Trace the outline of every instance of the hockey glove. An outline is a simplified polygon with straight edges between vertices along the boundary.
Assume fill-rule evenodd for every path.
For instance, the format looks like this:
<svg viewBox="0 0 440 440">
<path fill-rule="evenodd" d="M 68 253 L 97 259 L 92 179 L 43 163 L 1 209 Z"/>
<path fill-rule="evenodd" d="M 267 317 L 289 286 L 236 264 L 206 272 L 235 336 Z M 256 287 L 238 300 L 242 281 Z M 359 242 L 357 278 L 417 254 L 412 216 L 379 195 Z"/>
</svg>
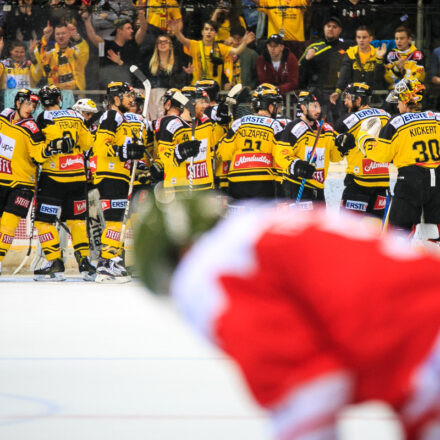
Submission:
<svg viewBox="0 0 440 440">
<path fill-rule="evenodd" d="M 66 137 L 55 139 L 49 142 L 45 150 L 45 155 L 48 156 L 59 154 L 68 154 L 72 153 L 75 145 L 74 140 L 70 137 Z"/>
<path fill-rule="evenodd" d="M 313 175 L 316 170 L 316 168 L 314 164 L 310 164 L 306 161 L 301 160 L 297 159 L 291 163 L 289 171 L 292 176 L 299 178 L 312 179 Z"/>
<path fill-rule="evenodd" d="M 145 146 L 141 144 L 131 143 L 130 144 L 119 146 L 117 152 L 118 150 L 118 155 L 120 160 L 126 162 L 124 161 L 131 160 L 138 160 L 142 158 L 145 152 Z"/>
<path fill-rule="evenodd" d="M 354 136 L 350 133 L 344 133 L 338 135 L 335 140 L 335 144 L 337 148 L 341 154 L 342 156 L 348 155 L 349 151 L 355 147 L 355 140 Z"/>
<path fill-rule="evenodd" d="M 150 173 L 152 180 L 154 183 L 162 181 L 164 178 L 164 172 L 163 170 L 158 164 L 154 163 L 150 166 Z"/>
<path fill-rule="evenodd" d="M 228 110 L 228 105 L 224 101 L 219 103 L 217 107 L 216 118 L 216 122 L 217 122 L 222 125 L 226 125 L 230 123 L 230 118 Z"/>
<path fill-rule="evenodd" d="M 179 164 L 185 160 L 191 157 L 197 156 L 200 150 L 201 141 L 197 140 L 189 140 L 191 141 L 186 141 L 176 146 L 174 151 L 176 159 Z"/>
</svg>

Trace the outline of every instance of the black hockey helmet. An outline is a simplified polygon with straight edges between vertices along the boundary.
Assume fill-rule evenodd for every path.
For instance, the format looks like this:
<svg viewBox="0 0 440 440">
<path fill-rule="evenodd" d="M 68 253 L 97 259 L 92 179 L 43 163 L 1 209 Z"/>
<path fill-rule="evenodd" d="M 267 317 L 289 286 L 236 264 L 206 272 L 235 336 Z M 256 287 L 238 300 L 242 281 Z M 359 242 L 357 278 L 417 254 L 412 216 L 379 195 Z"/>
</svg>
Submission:
<svg viewBox="0 0 440 440">
<path fill-rule="evenodd" d="M 313 93 L 309 91 L 301 91 L 298 96 L 298 104 L 307 106 L 309 104 L 315 102 L 319 103 L 319 100 L 317 96 Z"/>
<path fill-rule="evenodd" d="M 200 87 L 192 86 L 186 86 L 181 89 L 181 93 L 187 98 L 191 101 L 194 102 L 198 100 L 203 99 L 209 102 L 209 96 L 206 90 Z"/>
<path fill-rule="evenodd" d="M 215 101 L 217 100 L 220 89 L 219 85 L 216 80 L 210 79 L 203 79 L 201 80 L 200 80 L 195 83 L 195 87 L 200 88 L 206 91 L 211 101 Z"/>
<path fill-rule="evenodd" d="M 342 97 L 344 100 L 347 96 L 353 101 L 360 97 L 361 99 L 361 104 L 364 105 L 369 104 L 372 95 L 372 91 L 369 85 L 365 83 L 355 82 L 357 83 L 348 84 L 343 93 Z"/>
<path fill-rule="evenodd" d="M 115 81 L 107 84 L 107 96 L 112 98 L 116 96 L 117 96 L 121 99 L 124 94 L 129 93 L 134 93 L 134 90 L 132 86 L 126 82 Z"/>
<path fill-rule="evenodd" d="M 283 99 L 281 95 L 278 91 L 278 89 L 267 88 L 267 89 L 256 90 L 252 93 L 251 104 L 254 111 L 257 112 L 260 110 L 268 110 L 269 105 L 274 105 L 277 107 L 283 104 Z"/>
<path fill-rule="evenodd" d="M 47 86 L 47 85 L 42 87 L 39 91 L 39 98 L 44 108 L 45 107 L 56 105 L 60 103 L 59 102 L 61 97 L 61 90 L 57 87 L 53 85 Z"/>
<path fill-rule="evenodd" d="M 25 101 L 29 101 L 33 102 L 38 103 L 39 99 L 38 95 L 29 89 L 25 88 L 21 88 L 16 94 L 14 99 L 14 103 L 15 109 L 17 106 L 17 102 L 21 104 Z"/>
</svg>

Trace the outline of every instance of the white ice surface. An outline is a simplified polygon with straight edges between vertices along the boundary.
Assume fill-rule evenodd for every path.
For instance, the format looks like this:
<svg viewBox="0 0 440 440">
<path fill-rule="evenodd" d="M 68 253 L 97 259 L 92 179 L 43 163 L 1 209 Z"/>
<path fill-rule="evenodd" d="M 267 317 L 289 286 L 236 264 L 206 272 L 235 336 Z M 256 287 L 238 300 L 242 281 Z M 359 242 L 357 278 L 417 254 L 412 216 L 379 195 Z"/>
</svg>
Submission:
<svg viewBox="0 0 440 440">
<path fill-rule="evenodd" d="M 36 283 L 24 278 L 19 282 L 10 282 L 3 276 L 0 280 L 0 440 L 7 440 L 141 440 L 240 440 L 244 439 L 261 440 L 270 438 L 267 418 L 252 402 L 234 364 L 194 334 L 181 320 L 168 300 L 154 296 L 135 283 L 120 285 L 100 285 L 82 282 Z"/>
</svg>

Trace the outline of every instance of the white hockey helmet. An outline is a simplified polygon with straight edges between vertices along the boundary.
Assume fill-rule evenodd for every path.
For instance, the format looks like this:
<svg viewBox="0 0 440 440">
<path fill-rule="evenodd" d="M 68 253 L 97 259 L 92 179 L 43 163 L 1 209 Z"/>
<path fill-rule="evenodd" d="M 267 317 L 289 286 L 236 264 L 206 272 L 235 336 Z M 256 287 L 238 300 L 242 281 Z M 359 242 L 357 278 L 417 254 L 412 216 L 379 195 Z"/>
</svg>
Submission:
<svg viewBox="0 0 440 440">
<path fill-rule="evenodd" d="M 80 112 L 84 112 L 97 113 L 98 109 L 96 104 L 93 100 L 85 98 L 81 99 L 80 99 L 72 106 L 73 110 Z"/>
</svg>

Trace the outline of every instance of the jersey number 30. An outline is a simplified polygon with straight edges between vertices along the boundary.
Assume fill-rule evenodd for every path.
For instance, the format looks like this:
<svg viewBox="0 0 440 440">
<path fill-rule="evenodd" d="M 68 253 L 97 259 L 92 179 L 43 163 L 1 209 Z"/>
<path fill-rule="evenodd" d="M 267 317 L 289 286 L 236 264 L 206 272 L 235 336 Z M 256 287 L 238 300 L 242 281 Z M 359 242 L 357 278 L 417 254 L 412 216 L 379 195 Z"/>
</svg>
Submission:
<svg viewBox="0 0 440 440">
<path fill-rule="evenodd" d="M 418 141 L 413 144 L 412 148 L 420 154 L 415 160 L 418 163 L 422 163 L 430 161 L 440 161 L 440 149 L 438 140 L 434 139 L 430 139 L 427 143 L 424 141 Z"/>
</svg>

